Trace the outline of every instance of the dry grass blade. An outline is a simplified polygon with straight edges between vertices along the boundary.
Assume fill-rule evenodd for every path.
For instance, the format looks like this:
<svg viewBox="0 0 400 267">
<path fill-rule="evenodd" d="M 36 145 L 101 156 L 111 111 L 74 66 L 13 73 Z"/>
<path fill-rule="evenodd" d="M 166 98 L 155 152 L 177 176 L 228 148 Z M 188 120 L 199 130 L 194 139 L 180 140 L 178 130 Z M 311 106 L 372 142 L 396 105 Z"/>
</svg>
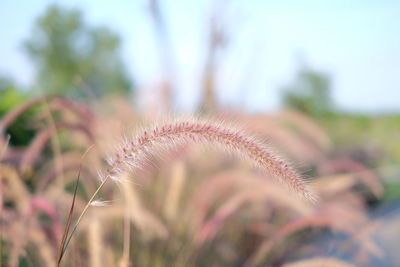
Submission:
<svg viewBox="0 0 400 267">
<path fill-rule="evenodd" d="M 61 261 L 65 252 L 66 247 L 67 243 L 66 243 L 68 235 L 72 220 L 72 216 L 74 208 L 77 190 L 78 188 L 80 177 L 81 168 L 80 166 L 78 173 L 77 180 L 75 185 L 73 197 L 71 205 L 69 212 L 66 226 L 64 230 L 61 242 L 59 249 L 58 257 L 57 266 L 60 266 Z"/>
<path fill-rule="evenodd" d="M 80 179 L 82 164 L 80 164 L 78 172 L 77 180 L 75 185 L 72 202 L 71 205 L 69 212 L 66 226 L 64 230 L 61 242 L 59 249 L 58 257 L 57 266 L 60 266 L 60 264 L 66 249 L 72 236 L 73 232 L 72 232 L 70 237 L 67 239 L 72 220 L 72 216 L 75 204 L 76 196 L 79 183 Z M 84 153 L 81 158 L 81 162 L 83 160 L 85 156 L 90 150 L 94 145 L 91 145 Z"/>
</svg>

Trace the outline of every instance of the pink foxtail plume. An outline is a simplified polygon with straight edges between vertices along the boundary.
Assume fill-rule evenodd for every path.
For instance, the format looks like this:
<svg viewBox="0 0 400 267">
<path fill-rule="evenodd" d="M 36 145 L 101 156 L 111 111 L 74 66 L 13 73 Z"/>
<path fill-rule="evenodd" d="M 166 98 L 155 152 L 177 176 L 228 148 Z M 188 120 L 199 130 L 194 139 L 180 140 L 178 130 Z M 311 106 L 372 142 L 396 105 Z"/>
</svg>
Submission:
<svg viewBox="0 0 400 267">
<path fill-rule="evenodd" d="M 188 120 L 190 121 L 176 121 L 157 126 L 150 130 L 146 130 L 140 135 L 130 139 L 126 139 L 120 147 L 108 161 L 110 166 L 107 171 L 107 175 L 117 180 L 122 173 L 133 169 L 142 167 L 146 162 L 149 157 L 158 153 L 163 150 L 170 150 L 178 146 L 190 143 L 202 143 L 208 145 L 216 145 L 230 152 L 244 156 L 252 162 L 259 168 L 278 178 L 282 182 L 308 200 L 314 201 L 315 197 L 313 193 L 297 172 L 284 161 L 278 157 L 263 144 L 247 134 L 228 126 L 207 121 Z"/>
</svg>

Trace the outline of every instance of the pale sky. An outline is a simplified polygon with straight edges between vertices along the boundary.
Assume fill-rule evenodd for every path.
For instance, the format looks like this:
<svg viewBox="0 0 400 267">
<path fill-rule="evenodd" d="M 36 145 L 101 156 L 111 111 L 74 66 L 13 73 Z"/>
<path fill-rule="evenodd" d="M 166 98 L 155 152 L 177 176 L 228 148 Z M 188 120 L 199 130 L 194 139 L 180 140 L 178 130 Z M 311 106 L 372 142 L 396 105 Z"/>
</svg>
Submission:
<svg viewBox="0 0 400 267">
<path fill-rule="evenodd" d="M 221 56 L 218 85 L 218 97 L 224 106 L 241 108 L 251 111 L 273 110 L 279 107 L 280 88 L 291 81 L 298 68 L 300 59 L 306 61 L 310 67 L 332 74 L 334 100 L 340 108 L 347 110 L 373 112 L 400 111 L 400 1 L 390 0 L 344 0 L 328 1 L 312 0 L 296 1 L 230 0 L 231 4 L 223 12 L 230 38 L 230 46 Z M 21 42 L 28 37 L 36 18 L 41 15 L 49 4 L 54 2 L 66 7 L 77 7 L 82 10 L 88 23 L 92 25 L 107 25 L 119 34 L 123 40 L 122 55 L 128 71 L 144 91 L 161 81 L 162 74 L 154 31 L 146 9 L 146 0 L 115 1 L 105 0 L 64 0 L 60 1 L 40 0 L 1 0 L 0 5 L 0 74 L 12 76 L 19 83 L 29 85 L 34 75 L 33 67 L 21 48 Z M 176 109 L 192 110 L 199 98 L 199 74 L 203 66 L 208 20 L 217 1 L 203 0 L 160 0 L 171 38 L 176 66 L 177 80 Z"/>
</svg>

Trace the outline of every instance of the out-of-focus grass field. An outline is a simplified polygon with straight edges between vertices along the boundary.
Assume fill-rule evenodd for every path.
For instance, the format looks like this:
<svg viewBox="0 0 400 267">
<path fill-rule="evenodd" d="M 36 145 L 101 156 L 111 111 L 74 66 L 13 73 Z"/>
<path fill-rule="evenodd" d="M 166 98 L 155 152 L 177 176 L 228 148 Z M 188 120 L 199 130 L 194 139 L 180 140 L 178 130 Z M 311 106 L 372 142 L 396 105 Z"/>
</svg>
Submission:
<svg viewBox="0 0 400 267">
<path fill-rule="evenodd" d="M 339 266 L 355 265 L 372 266 L 379 264 L 390 266 L 398 260 L 391 249 L 397 245 L 392 234 L 398 221 L 397 209 L 384 210 L 399 199 L 398 184 L 398 156 L 395 144 L 398 117 L 372 117 L 336 114 L 328 118 L 313 119 L 299 112 L 287 110 L 270 114 L 256 114 L 216 112 L 209 116 L 238 123 L 248 132 L 268 141 L 269 145 L 305 175 L 319 196 L 318 202 L 313 204 L 303 200 L 274 181 L 271 176 L 260 173 L 240 159 L 196 145 L 187 145 L 150 159 L 150 164 L 143 169 L 132 173 L 123 180 L 106 184 L 74 234 L 62 263 L 67 266 L 271 266 L 292 263 L 296 266 L 322 266 L 329 263 Z M 144 125 L 157 122 L 158 118 L 138 112 L 127 101 L 116 98 L 107 98 L 91 106 L 59 97 L 48 97 L 21 103 L 3 116 L 0 124 L 5 131 L 2 140 L 1 177 L 2 225 L 1 240 L 2 262 L 7 266 L 55 266 L 57 257 L 57 251 L 72 199 L 78 168 L 82 164 L 81 180 L 76 200 L 73 223 L 100 182 L 98 172 L 108 167 L 104 160 L 120 141 L 123 134 L 133 132 Z M 29 116 L 28 122 L 18 132 L 30 131 L 27 144 L 14 145 L 7 142 L 7 130 L 24 116 Z M 82 161 L 83 151 L 93 144 L 93 148 Z"/>
<path fill-rule="evenodd" d="M 31 84 L 25 88 L 8 77 L 0 76 L 0 266 L 22 267 L 35 266 L 149 267 L 186 266 L 214 267 L 225 266 L 347 267 L 352 266 L 399 266 L 400 228 L 400 114 L 366 114 L 346 112 L 339 109 L 331 96 L 333 88 L 330 74 L 316 70 L 307 64 L 301 64 L 291 83 L 281 88 L 281 107 L 275 111 L 251 113 L 240 107 L 227 107 L 220 103 L 222 81 L 237 70 L 227 75 L 222 67 L 230 63 L 230 56 L 243 55 L 229 45 L 241 36 L 228 22 L 228 2 L 215 6 L 199 32 L 205 35 L 202 62 L 185 67 L 196 69 L 196 85 L 200 92 L 197 106 L 192 108 L 190 117 L 235 124 L 243 131 L 244 135 L 262 140 L 282 161 L 269 159 L 257 149 L 249 150 L 252 156 L 275 172 L 262 172 L 242 158 L 215 147 L 190 142 L 154 153 L 142 143 L 142 154 L 148 157 L 143 167 L 109 178 L 94 199 L 89 201 L 104 180 L 103 173 L 111 173 L 109 159 L 127 160 L 133 153 L 124 152 L 110 158 L 125 139 L 152 125 L 160 125 L 182 115 L 176 107 L 179 80 L 188 78 L 179 71 L 168 30 L 171 25 L 164 17 L 163 2 L 146 1 L 146 17 L 153 30 L 162 74 L 149 85 L 135 81 L 126 71 L 121 51 L 122 38 L 108 27 L 93 25 L 85 20 L 82 11 L 54 5 L 44 8 L 21 47 L 31 61 L 35 73 Z M 276 181 L 279 175 L 296 186 L 297 180 L 288 174 L 287 162 L 301 175 L 319 197 L 315 203 L 302 198 Z M 80 221 L 66 248 L 60 263 L 59 248 L 62 243 L 64 230 L 70 222 L 72 227 Z M 250 147 L 254 139 L 227 139 L 234 151 Z M 245 84 L 251 80 L 253 64 L 249 64 L 250 71 L 243 73 L 244 88 L 250 96 L 252 87 Z M 264 70 L 257 69 L 253 75 L 264 75 Z M 214 133 L 207 140 L 221 137 Z M 232 135 L 228 128 L 224 137 Z M 72 202 L 74 208 L 69 218 Z"/>
</svg>

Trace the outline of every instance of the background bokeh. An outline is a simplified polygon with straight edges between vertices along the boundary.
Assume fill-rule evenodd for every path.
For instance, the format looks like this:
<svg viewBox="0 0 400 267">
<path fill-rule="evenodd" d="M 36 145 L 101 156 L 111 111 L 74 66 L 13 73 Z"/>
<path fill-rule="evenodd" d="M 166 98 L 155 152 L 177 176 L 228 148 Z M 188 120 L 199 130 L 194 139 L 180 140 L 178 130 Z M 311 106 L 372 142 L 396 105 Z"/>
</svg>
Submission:
<svg viewBox="0 0 400 267">
<path fill-rule="evenodd" d="M 0 210 L 1 214 L 0 259 L 5 266 L 54 266 L 72 198 L 79 165 L 83 165 L 73 220 L 77 217 L 100 182 L 98 172 L 106 168 L 105 160 L 122 138 L 149 124 L 165 123 L 169 118 L 186 115 L 237 124 L 247 132 L 264 140 L 307 179 L 321 197 L 316 205 L 304 201 L 238 159 L 216 151 L 187 145 L 160 157 L 151 158 L 151 164 L 122 181 L 107 184 L 79 227 L 63 260 L 65 266 L 323 266 L 397 266 L 400 262 L 396 249 L 400 244 L 400 167 L 400 4 L 396 1 L 337 1 L 330 3 L 318 1 L 204 1 L 173 1 L 151 0 L 129 1 L 5 1 L 0 2 Z M 83 160 L 80 156 L 94 143 L 94 147 Z"/>
</svg>

